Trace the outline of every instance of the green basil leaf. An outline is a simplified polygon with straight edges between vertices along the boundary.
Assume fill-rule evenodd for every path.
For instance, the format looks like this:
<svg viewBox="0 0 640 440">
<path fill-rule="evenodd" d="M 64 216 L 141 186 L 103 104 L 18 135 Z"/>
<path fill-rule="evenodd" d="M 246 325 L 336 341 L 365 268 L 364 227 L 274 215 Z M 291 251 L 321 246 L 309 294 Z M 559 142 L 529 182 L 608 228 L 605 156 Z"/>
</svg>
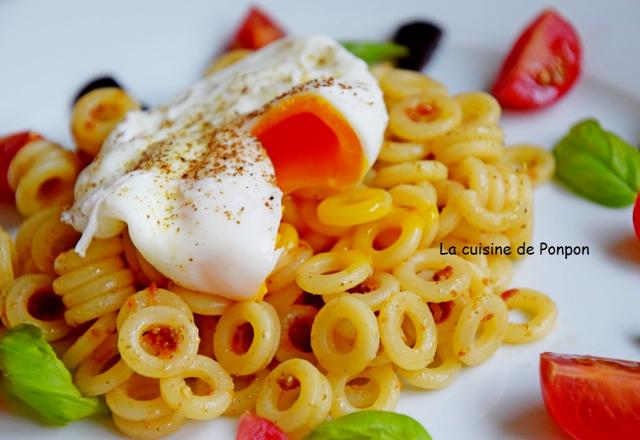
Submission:
<svg viewBox="0 0 640 440">
<path fill-rule="evenodd" d="M 408 55 L 409 51 L 407 47 L 390 42 L 359 42 L 352 41 L 348 42 L 342 42 L 341 44 L 354 55 L 362 59 L 368 64 L 374 64 L 384 61 L 391 60 Z"/>
<path fill-rule="evenodd" d="M 575 124 L 570 131 L 555 147 L 553 152 L 556 159 L 556 177 L 575 192 L 591 200 L 603 205 L 613 207 L 620 207 L 632 204 L 640 190 L 640 153 L 616 135 L 603 129 L 596 120 L 588 119 Z"/>
<path fill-rule="evenodd" d="M 355 439 L 362 440 L 431 440 L 429 433 L 416 421 L 408 416 L 396 413 L 384 411 L 362 411 L 349 414 L 321 424 L 303 439 L 306 440 L 351 440 Z"/>
<path fill-rule="evenodd" d="M 99 399 L 83 397 L 73 384 L 71 375 L 63 363 L 59 360 L 49 344 L 44 338 L 40 329 L 31 325 L 22 324 L 11 329 L 0 342 L 0 368 L 4 376 L 4 385 L 9 393 L 32 408 L 44 423 L 55 425 L 64 425 L 70 421 L 103 412 L 105 408 Z"/>
</svg>

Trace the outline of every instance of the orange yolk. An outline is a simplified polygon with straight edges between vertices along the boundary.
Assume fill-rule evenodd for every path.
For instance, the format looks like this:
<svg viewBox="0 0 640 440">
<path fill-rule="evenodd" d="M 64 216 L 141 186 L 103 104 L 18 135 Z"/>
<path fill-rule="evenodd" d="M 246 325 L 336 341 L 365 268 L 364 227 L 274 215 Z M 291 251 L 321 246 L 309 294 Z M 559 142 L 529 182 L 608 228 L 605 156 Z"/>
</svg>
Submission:
<svg viewBox="0 0 640 440">
<path fill-rule="evenodd" d="M 357 135 L 342 115 L 325 99 L 315 95 L 301 94 L 289 97 L 270 107 L 252 129 L 252 134 L 257 137 L 265 148 L 274 166 L 279 188 L 286 194 L 302 188 L 319 188 L 344 189 L 358 182 L 366 165 L 361 145 Z"/>
</svg>

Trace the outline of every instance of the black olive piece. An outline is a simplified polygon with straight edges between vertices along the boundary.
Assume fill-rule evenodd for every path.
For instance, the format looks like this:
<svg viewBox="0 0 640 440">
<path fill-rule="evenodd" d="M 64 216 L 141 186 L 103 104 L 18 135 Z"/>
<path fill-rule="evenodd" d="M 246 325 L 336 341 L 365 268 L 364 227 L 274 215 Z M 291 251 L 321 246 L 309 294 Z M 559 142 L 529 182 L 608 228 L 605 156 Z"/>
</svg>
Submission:
<svg viewBox="0 0 640 440">
<path fill-rule="evenodd" d="M 397 60 L 397 66 L 401 68 L 419 71 L 423 69 L 430 59 L 438 45 L 443 33 L 440 27 L 430 22 L 417 21 L 405 24 L 398 29 L 394 37 L 393 41 L 408 48 L 410 54 Z"/>
<path fill-rule="evenodd" d="M 95 89 L 99 88 L 112 87 L 116 87 L 122 89 L 122 86 L 113 78 L 109 76 L 105 76 L 103 77 L 99 77 L 92 80 L 82 87 L 75 97 L 73 101 L 73 105 L 83 96 Z"/>
</svg>

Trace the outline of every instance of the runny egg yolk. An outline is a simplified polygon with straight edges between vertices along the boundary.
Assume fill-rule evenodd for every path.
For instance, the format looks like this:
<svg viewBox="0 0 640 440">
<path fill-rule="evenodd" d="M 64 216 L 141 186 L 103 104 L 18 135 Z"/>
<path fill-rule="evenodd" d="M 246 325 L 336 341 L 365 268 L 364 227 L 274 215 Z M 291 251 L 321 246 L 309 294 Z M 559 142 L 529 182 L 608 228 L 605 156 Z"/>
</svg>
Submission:
<svg viewBox="0 0 640 440">
<path fill-rule="evenodd" d="M 297 94 L 283 99 L 270 106 L 253 127 L 251 133 L 260 140 L 273 164 L 278 185 L 285 194 L 303 188 L 316 188 L 343 189 L 357 183 L 367 165 L 359 138 L 347 120 L 323 97 L 310 94 Z"/>
</svg>

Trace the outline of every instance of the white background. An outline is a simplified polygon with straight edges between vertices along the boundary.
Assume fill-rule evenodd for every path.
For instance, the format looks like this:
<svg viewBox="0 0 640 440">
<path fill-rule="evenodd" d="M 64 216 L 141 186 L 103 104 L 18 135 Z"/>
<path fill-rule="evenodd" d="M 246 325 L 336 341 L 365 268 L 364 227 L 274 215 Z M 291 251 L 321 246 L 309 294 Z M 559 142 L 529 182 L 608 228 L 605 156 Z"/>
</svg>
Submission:
<svg viewBox="0 0 640 440">
<path fill-rule="evenodd" d="M 398 410 L 419 419 L 437 439 L 564 438 L 544 411 L 539 391 L 537 369 L 539 353 L 546 350 L 640 359 L 640 247 L 633 236 L 630 208 L 613 210 L 579 199 L 551 182 L 536 192 L 536 242 L 589 246 L 592 255 L 567 259 L 536 255 L 517 265 L 514 285 L 534 287 L 551 295 L 557 302 L 561 318 L 554 332 L 540 343 L 502 348 L 492 360 L 478 367 L 465 370 L 450 388 L 435 392 L 404 391 Z M 0 134 L 30 127 L 64 144 L 70 145 L 68 123 L 71 100 L 80 86 L 98 74 L 113 74 L 137 97 L 151 105 L 165 101 L 199 76 L 211 58 L 223 47 L 250 2 L 241 1 L 58 1 L 0 0 Z M 640 2 L 621 0 L 544 2 L 528 0 L 454 1 L 333 1 L 284 1 L 258 2 L 292 33 L 324 33 L 340 39 L 380 39 L 390 36 L 398 25 L 411 18 L 427 18 L 440 22 L 447 35 L 427 71 L 446 83 L 452 92 L 486 88 L 518 32 L 546 5 L 552 3 L 576 25 L 584 43 L 585 74 L 575 90 L 562 102 L 540 113 L 505 115 L 504 122 L 508 142 L 532 141 L 549 148 L 579 119 L 592 115 L 637 146 L 640 142 Z M 0 438 L 108 438 L 116 436 L 107 423 L 81 422 L 64 429 L 43 428 L 28 420 L 0 413 Z M 188 424 L 175 438 L 219 439 L 234 438 L 235 419 L 226 419 Z M 9 207 L 0 206 L 0 225 L 13 227 L 19 219 Z"/>
</svg>

